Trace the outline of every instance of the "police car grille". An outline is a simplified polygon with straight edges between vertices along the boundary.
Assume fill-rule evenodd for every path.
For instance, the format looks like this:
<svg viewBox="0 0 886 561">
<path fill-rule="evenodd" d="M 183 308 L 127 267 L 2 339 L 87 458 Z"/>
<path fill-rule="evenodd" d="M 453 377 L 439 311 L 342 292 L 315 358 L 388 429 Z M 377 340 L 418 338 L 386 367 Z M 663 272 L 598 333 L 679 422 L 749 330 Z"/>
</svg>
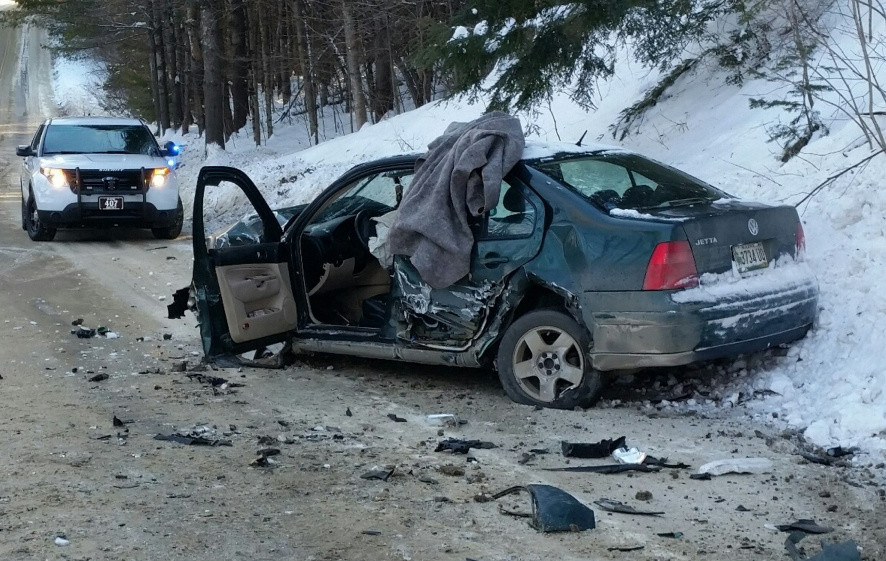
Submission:
<svg viewBox="0 0 886 561">
<path fill-rule="evenodd" d="M 146 190 L 145 183 L 141 170 L 106 172 L 91 170 L 79 170 L 79 185 L 76 172 L 72 175 L 72 188 L 80 190 L 83 194 L 100 193 L 140 193 Z"/>
</svg>

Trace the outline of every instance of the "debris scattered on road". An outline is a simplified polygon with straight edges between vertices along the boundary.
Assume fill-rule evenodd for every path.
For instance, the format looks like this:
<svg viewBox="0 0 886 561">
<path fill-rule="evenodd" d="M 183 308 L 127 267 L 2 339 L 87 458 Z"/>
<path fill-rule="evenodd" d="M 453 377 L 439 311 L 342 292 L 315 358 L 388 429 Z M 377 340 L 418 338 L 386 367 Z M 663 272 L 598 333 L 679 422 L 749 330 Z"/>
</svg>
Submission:
<svg viewBox="0 0 886 561">
<path fill-rule="evenodd" d="M 122 420 L 115 416 L 113 416 L 112 423 L 114 427 L 123 427 L 126 423 Z"/>
<path fill-rule="evenodd" d="M 653 494 L 649 491 L 638 491 L 635 495 L 636 500 L 647 501 L 651 501 L 653 497 Z"/>
<path fill-rule="evenodd" d="M 180 429 L 169 435 L 159 434 L 155 435 L 154 440 L 169 441 L 187 445 L 224 446 L 232 446 L 232 440 L 218 438 L 217 431 L 211 427 L 205 426 L 196 426 L 189 429 Z"/>
<path fill-rule="evenodd" d="M 84 328 L 81 324 L 77 329 L 72 331 L 72 334 L 74 334 L 79 338 L 84 339 L 93 338 L 96 334 L 96 330 L 89 328 Z"/>
<path fill-rule="evenodd" d="M 173 295 L 173 302 L 167 306 L 168 315 L 168 319 L 178 319 L 183 318 L 186 310 L 187 310 L 190 297 L 190 287 L 185 287 L 176 291 Z"/>
<path fill-rule="evenodd" d="M 650 516 L 656 516 L 666 514 L 662 511 L 641 511 L 631 506 L 615 500 L 604 498 L 593 502 L 606 511 L 626 514 Z"/>
<path fill-rule="evenodd" d="M 797 531 L 790 534 L 784 543 L 788 554 L 792 561 L 861 561 L 861 556 L 857 544 L 852 540 L 837 543 L 829 544 L 822 540 L 821 545 L 822 549 L 818 554 L 811 557 L 803 557 L 796 546 L 807 534 L 801 531 Z"/>
<path fill-rule="evenodd" d="M 630 448 L 623 447 L 615 449 L 610 455 L 621 464 L 643 464 L 648 454 L 641 452 L 636 448 Z"/>
<path fill-rule="evenodd" d="M 439 442 L 434 452 L 449 451 L 458 454 L 467 454 L 471 448 L 482 449 L 492 449 L 497 447 L 494 443 L 477 440 L 463 440 L 452 438 Z"/>
<path fill-rule="evenodd" d="M 252 467 L 274 467 L 275 462 L 269 458 L 280 455 L 281 451 L 276 448 L 264 448 L 257 451 L 258 457 L 248 464 Z"/>
<path fill-rule="evenodd" d="M 398 422 L 407 422 L 406 418 L 399 417 L 395 414 L 394 413 L 390 413 L 386 416 L 393 421 Z"/>
<path fill-rule="evenodd" d="M 614 440 L 604 439 L 596 443 L 572 443 L 564 441 L 561 444 L 562 455 L 566 457 L 585 458 L 604 458 L 610 456 L 615 450 L 625 447 L 626 443 L 626 437 L 622 436 Z"/>
<path fill-rule="evenodd" d="M 66 536 L 62 534 L 55 537 L 54 542 L 56 546 L 63 547 L 70 545 L 70 541 L 66 538 Z"/>
<path fill-rule="evenodd" d="M 442 413 L 440 414 L 428 414 L 426 417 L 426 421 L 433 426 L 442 426 L 455 427 L 459 425 L 459 419 L 453 414 Z"/>
<path fill-rule="evenodd" d="M 648 472 L 657 472 L 661 470 L 661 467 L 652 465 L 640 464 L 612 464 L 610 465 L 586 466 L 579 466 L 556 468 L 545 468 L 545 471 L 554 471 L 580 473 L 590 473 L 613 474 L 631 471 Z"/>
<path fill-rule="evenodd" d="M 775 525 L 779 531 L 787 532 L 792 531 L 799 531 L 811 534 L 822 534 L 831 532 L 833 528 L 822 526 L 809 519 L 800 519 L 795 522 L 788 524 Z"/>
<path fill-rule="evenodd" d="M 109 375 L 106 373 L 101 373 L 93 376 L 88 379 L 89 382 L 96 382 L 103 381 L 109 379 Z"/>
<path fill-rule="evenodd" d="M 640 550 L 646 547 L 643 545 L 635 545 L 633 546 L 620 546 L 608 547 L 607 550 L 613 552 L 630 552 Z"/>
<path fill-rule="evenodd" d="M 387 481 L 392 474 L 394 473 L 395 469 L 393 468 L 381 468 L 377 466 L 369 471 L 360 475 L 360 479 L 370 480 L 375 479 L 383 481 Z"/>
<path fill-rule="evenodd" d="M 73 326 L 77 326 L 82 325 L 83 321 L 84 321 L 83 318 L 78 318 L 71 322 L 72 327 Z"/>
<path fill-rule="evenodd" d="M 531 495 L 532 503 L 532 511 L 530 525 L 541 532 L 575 532 L 596 528 L 595 516 L 593 511 L 568 493 L 558 488 L 549 485 L 531 484 L 531 485 L 511 487 L 493 495 L 493 500 L 522 491 L 526 491 Z"/>
<path fill-rule="evenodd" d="M 163 340 L 171 340 L 172 338 L 172 334 L 168 333 L 164 333 L 162 336 Z"/>
<path fill-rule="evenodd" d="M 699 467 L 698 474 L 709 474 L 713 476 L 717 476 L 727 474 L 760 474 L 770 472 L 773 467 L 772 461 L 766 458 L 737 458 L 733 459 L 718 460 L 707 463 Z"/>
<path fill-rule="evenodd" d="M 360 533 L 364 535 L 375 536 L 381 535 L 381 531 L 371 530 L 365 530 Z"/>
<path fill-rule="evenodd" d="M 353 414 L 348 406 L 346 409 L 345 415 L 352 418 Z"/>
<path fill-rule="evenodd" d="M 683 537 L 683 533 L 678 531 L 675 531 L 671 532 L 657 533 L 656 535 L 660 537 L 664 537 L 674 539 L 679 539 Z"/>
<path fill-rule="evenodd" d="M 690 479 L 697 480 L 703 480 L 705 481 L 713 479 L 710 473 L 696 473 L 694 474 L 690 474 Z"/>
</svg>

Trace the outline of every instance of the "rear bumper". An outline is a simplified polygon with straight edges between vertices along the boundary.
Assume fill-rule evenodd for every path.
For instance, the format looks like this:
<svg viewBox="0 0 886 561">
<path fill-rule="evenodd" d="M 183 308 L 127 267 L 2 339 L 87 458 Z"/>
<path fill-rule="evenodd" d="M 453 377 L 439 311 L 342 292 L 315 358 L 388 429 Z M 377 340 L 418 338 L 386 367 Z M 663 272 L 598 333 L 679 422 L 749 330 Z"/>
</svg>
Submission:
<svg viewBox="0 0 886 561">
<path fill-rule="evenodd" d="M 790 278 L 790 282 L 756 283 L 757 288 L 718 295 L 701 289 L 673 292 L 587 293 L 583 303 L 586 309 L 597 310 L 585 318 L 592 330 L 593 346 L 589 353 L 593 366 L 602 371 L 679 365 L 763 350 L 802 338 L 813 325 L 817 316 L 818 286 L 811 276 L 804 279 Z"/>
<path fill-rule="evenodd" d="M 101 210 L 94 204 L 70 204 L 60 211 L 44 211 L 38 210 L 39 220 L 45 225 L 52 228 L 68 228 L 89 226 L 96 227 L 124 226 L 142 228 L 163 228 L 173 226 L 176 222 L 176 209 L 158 210 L 154 204 L 147 202 L 134 202 L 126 201 L 123 209 L 111 211 Z"/>
</svg>

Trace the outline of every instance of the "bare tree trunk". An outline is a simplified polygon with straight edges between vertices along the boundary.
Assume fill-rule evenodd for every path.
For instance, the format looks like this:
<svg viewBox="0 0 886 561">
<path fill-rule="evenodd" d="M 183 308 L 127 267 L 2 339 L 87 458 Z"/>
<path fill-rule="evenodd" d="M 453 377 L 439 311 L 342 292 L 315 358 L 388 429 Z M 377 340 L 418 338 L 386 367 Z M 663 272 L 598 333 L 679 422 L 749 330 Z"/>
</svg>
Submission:
<svg viewBox="0 0 886 561">
<path fill-rule="evenodd" d="M 349 0 L 342 0 L 341 4 L 344 27 L 346 47 L 347 70 L 353 103 L 351 112 L 353 117 L 355 130 L 359 130 L 367 121 L 367 112 L 365 96 L 363 92 L 360 68 L 361 60 L 357 38 L 356 25 Z"/>
<path fill-rule="evenodd" d="M 231 4 L 230 21 L 231 64 L 229 65 L 232 103 L 233 107 L 233 120 L 232 125 L 234 130 L 238 130 L 245 126 L 249 112 L 248 57 L 247 50 L 248 17 L 246 8 L 243 0 L 232 0 Z"/>
<path fill-rule="evenodd" d="M 201 15 L 201 10 L 197 0 L 190 0 L 188 7 L 188 16 L 186 24 L 188 32 L 191 59 L 190 88 L 193 98 L 190 102 L 198 129 L 198 134 L 203 134 L 205 128 L 204 93 L 204 63 L 200 29 Z"/>
<path fill-rule="evenodd" d="M 273 134 L 273 105 L 274 83 L 272 69 L 268 52 L 270 31 L 265 21 L 259 21 L 260 32 L 261 52 L 262 74 L 262 87 L 265 103 L 265 121 L 267 138 Z"/>
<path fill-rule="evenodd" d="M 303 0 L 293 0 L 294 20 L 296 32 L 296 42 L 299 65 L 301 70 L 304 87 L 304 102 L 309 124 L 309 133 L 313 139 L 314 144 L 318 144 L 318 120 L 316 95 L 314 83 L 312 62 L 308 56 L 308 49 L 307 30 L 304 20 Z"/>
<path fill-rule="evenodd" d="M 387 30 L 389 26 L 387 15 L 383 13 L 375 22 L 375 64 L 373 104 L 374 120 L 378 123 L 388 112 L 394 108 L 394 87 L 392 57 L 390 36 Z"/>
<path fill-rule="evenodd" d="M 225 95 L 224 72 L 221 66 L 223 61 L 220 31 L 220 14 L 217 8 L 217 3 L 210 0 L 203 0 L 201 15 L 201 35 L 203 47 L 204 77 L 205 135 L 206 145 L 215 144 L 222 148 L 225 148 L 224 119 L 223 105 L 225 101 Z"/>
<path fill-rule="evenodd" d="M 151 31 L 152 37 L 151 44 L 155 60 L 155 71 L 157 75 L 157 90 L 159 106 L 159 122 L 161 134 L 170 128 L 169 107 L 169 97 L 167 87 L 168 75 L 166 65 L 165 40 L 163 32 L 163 13 L 162 0 L 149 0 L 149 6 L 151 17 Z"/>
<path fill-rule="evenodd" d="M 166 29 L 166 35 L 169 39 L 166 43 L 166 56 L 169 71 L 168 78 L 168 90 L 170 94 L 170 122 L 171 128 L 178 128 L 182 121 L 182 85 L 179 74 L 178 55 L 180 40 L 178 33 L 178 19 L 170 1 L 165 1 L 163 22 Z"/>
</svg>

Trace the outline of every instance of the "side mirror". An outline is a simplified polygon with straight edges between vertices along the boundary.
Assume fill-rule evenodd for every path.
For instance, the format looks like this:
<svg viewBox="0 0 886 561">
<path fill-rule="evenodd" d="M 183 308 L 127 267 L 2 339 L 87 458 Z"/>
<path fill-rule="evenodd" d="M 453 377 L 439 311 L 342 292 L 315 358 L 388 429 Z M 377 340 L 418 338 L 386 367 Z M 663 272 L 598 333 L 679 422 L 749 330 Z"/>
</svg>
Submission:
<svg viewBox="0 0 886 561">
<path fill-rule="evenodd" d="M 161 150 L 161 155 L 165 157 L 171 157 L 178 156 L 181 151 L 181 147 L 172 141 L 167 141 L 163 146 Z"/>
<path fill-rule="evenodd" d="M 16 151 L 16 155 L 20 157 L 25 157 L 36 156 L 35 152 L 31 149 L 30 145 L 18 145 Z"/>
</svg>

